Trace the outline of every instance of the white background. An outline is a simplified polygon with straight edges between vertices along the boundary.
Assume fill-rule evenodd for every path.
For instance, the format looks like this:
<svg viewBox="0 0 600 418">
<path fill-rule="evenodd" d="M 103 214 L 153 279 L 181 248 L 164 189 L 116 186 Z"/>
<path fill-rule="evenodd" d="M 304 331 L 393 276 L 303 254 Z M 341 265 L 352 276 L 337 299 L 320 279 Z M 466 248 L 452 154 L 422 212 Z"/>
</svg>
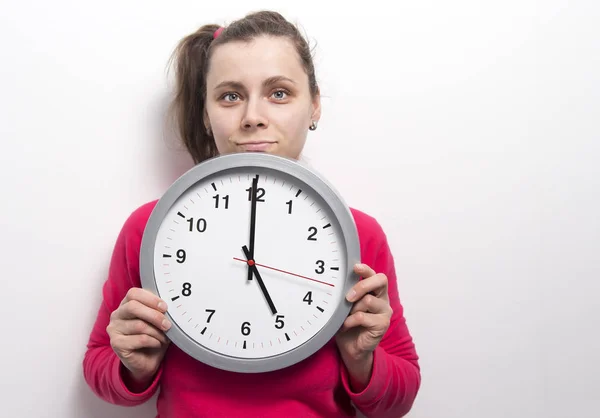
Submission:
<svg viewBox="0 0 600 418">
<path fill-rule="evenodd" d="M 400 2 L 299 2 L 284 7 L 280 1 L 22 1 L 4 1 L 0 5 L 0 162 L 1 194 L 2 338 L 0 348 L 0 398 L 3 417 L 83 417 L 152 417 L 154 400 L 134 410 L 111 406 L 96 398 L 83 382 L 81 362 L 100 299 L 112 247 L 125 218 L 138 206 L 157 197 L 192 164 L 163 118 L 170 94 L 165 65 L 178 39 L 205 23 L 225 23 L 254 9 L 274 7 L 302 25 L 315 47 L 317 71 L 324 98 L 320 129 L 310 133 L 306 159 L 338 187 L 351 205 L 375 216 L 385 228 L 396 258 L 402 302 L 421 359 L 423 386 L 410 417 L 417 418 L 596 417 L 600 406 L 600 319 L 600 167 L 600 6 L 597 1 L 513 0 L 498 2 L 472 0 Z"/>
</svg>

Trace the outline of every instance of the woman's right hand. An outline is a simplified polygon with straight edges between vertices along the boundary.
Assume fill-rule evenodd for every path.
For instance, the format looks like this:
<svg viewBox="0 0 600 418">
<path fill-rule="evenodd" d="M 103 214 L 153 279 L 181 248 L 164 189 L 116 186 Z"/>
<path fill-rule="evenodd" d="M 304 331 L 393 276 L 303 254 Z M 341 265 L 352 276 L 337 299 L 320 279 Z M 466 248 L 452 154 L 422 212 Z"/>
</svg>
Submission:
<svg viewBox="0 0 600 418">
<path fill-rule="evenodd" d="M 131 288 L 117 309 L 112 312 L 109 324 L 106 329 L 109 335 L 112 348 L 130 373 L 129 383 L 133 389 L 143 389 L 149 385 L 160 366 L 169 344 L 169 340 L 164 333 L 171 325 L 164 315 L 168 306 L 164 301 L 149 291 L 141 288 Z"/>
</svg>

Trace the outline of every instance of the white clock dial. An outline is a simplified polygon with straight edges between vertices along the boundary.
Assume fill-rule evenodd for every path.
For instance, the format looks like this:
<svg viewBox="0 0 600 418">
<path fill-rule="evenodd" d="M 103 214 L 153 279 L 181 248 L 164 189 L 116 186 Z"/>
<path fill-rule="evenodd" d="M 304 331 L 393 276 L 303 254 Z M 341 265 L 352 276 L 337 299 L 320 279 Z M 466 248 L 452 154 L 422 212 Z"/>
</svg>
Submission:
<svg viewBox="0 0 600 418">
<path fill-rule="evenodd" d="M 169 315 L 182 332 L 206 348 L 226 356 L 253 359 L 279 355 L 305 343 L 317 334 L 330 319 L 346 293 L 347 259 L 344 240 L 337 219 L 321 196 L 286 173 L 268 170 L 246 169 L 233 172 L 219 172 L 196 183 L 182 194 L 166 213 L 156 235 L 154 251 L 154 270 L 157 292 L 169 305 Z M 250 249 L 253 178 L 258 174 L 254 250 L 254 262 L 264 285 L 264 292 L 255 274 L 248 280 L 249 265 L 243 247 Z"/>
<path fill-rule="evenodd" d="M 263 153 L 243 153 L 216 157 L 199 164 L 180 177 L 157 202 L 145 228 L 140 253 L 140 274 L 142 286 L 156 294 L 170 304 L 166 314 L 173 324 L 166 334 L 179 348 L 198 360 L 215 367 L 236 372 L 263 372 L 281 369 L 303 360 L 318 350 L 334 336 L 353 306 L 344 296 L 359 279 L 352 266 L 360 261 L 359 238 L 351 211 L 331 185 L 315 172 L 291 160 Z"/>
</svg>

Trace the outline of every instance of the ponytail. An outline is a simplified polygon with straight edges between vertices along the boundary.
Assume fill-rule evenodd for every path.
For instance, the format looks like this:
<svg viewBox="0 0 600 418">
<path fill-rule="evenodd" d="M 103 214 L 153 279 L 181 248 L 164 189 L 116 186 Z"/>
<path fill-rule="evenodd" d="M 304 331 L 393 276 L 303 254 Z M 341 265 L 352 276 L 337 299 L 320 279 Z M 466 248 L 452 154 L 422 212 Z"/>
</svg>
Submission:
<svg viewBox="0 0 600 418">
<path fill-rule="evenodd" d="M 212 42 L 214 33 L 219 29 L 218 25 L 211 24 L 203 26 L 193 33 L 183 38 L 176 47 L 171 58 L 175 72 L 175 84 L 176 88 L 172 105 L 172 109 L 176 116 L 179 133 L 184 144 L 196 164 L 217 155 L 218 153 L 214 138 L 207 130 L 204 124 L 204 119 L 206 95 L 206 77 L 209 49 Z"/>
</svg>

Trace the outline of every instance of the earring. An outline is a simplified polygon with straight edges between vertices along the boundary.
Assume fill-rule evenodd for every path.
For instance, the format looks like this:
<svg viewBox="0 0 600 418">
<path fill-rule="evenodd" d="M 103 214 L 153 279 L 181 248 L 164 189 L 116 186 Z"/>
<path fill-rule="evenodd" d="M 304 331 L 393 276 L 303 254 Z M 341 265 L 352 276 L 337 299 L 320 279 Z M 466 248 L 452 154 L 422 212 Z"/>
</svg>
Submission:
<svg viewBox="0 0 600 418">
<path fill-rule="evenodd" d="M 317 128 L 317 123 L 316 121 L 312 121 L 312 122 L 309 128 L 311 131 L 315 131 Z"/>
<path fill-rule="evenodd" d="M 206 129 L 207 134 L 210 136 L 212 136 L 212 132 L 210 127 L 209 125 Z"/>
</svg>

